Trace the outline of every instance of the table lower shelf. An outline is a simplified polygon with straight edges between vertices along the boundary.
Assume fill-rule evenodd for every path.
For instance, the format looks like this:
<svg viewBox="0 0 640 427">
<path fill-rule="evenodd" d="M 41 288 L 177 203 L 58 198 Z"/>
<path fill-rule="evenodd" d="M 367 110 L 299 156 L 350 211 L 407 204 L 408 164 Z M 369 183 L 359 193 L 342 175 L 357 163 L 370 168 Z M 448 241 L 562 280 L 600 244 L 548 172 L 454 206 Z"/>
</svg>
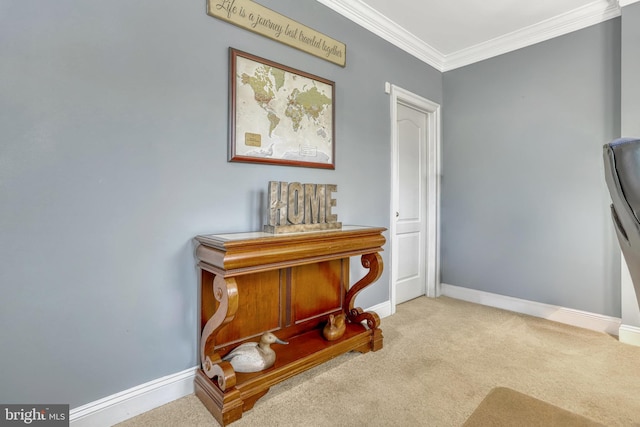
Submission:
<svg viewBox="0 0 640 427">
<path fill-rule="evenodd" d="M 221 425 L 226 425 L 240 418 L 243 411 L 251 409 L 257 400 L 261 397 L 274 385 L 349 351 L 358 351 L 364 353 L 372 350 L 376 351 L 382 348 L 383 342 L 383 337 L 380 329 L 368 329 L 360 324 L 348 323 L 345 333 L 341 338 L 335 341 L 328 341 L 323 338 L 321 329 L 314 329 L 300 335 L 290 338 L 288 345 L 272 345 L 277 355 L 275 365 L 266 370 L 253 373 L 236 373 L 236 383 L 234 387 L 224 391 L 219 388 L 215 381 L 207 377 L 201 369 L 197 373 L 195 381 L 196 394 Z"/>
</svg>

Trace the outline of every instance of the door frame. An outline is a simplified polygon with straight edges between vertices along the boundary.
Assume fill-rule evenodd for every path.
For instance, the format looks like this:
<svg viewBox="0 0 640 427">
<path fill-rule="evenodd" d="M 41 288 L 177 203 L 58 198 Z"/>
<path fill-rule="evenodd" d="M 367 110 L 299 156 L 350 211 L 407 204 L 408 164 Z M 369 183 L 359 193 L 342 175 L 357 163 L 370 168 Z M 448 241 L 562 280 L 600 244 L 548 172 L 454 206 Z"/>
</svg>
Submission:
<svg viewBox="0 0 640 427">
<path fill-rule="evenodd" d="M 398 150 L 397 105 L 401 104 L 421 111 L 427 114 L 427 125 L 428 133 L 426 139 L 427 146 L 425 151 L 427 172 L 427 181 L 424 187 L 426 192 L 425 199 L 427 203 L 427 217 L 425 246 L 426 266 L 426 297 L 437 297 L 441 294 L 440 277 L 440 188 L 441 166 L 441 106 L 436 103 L 395 85 L 387 83 L 386 87 L 390 96 L 391 118 L 391 186 L 390 221 L 390 242 L 391 260 L 390 273 L 391 279 L 390 284 L 391 314 L 396 312 L 396 292 L 397 270 L 395 259 L 396 234 L 396 223 L 395 214 L 398 210 L 396 188 L 398 177 L 398 171 L 396 165 L 398 157 Z"/>
</svg>

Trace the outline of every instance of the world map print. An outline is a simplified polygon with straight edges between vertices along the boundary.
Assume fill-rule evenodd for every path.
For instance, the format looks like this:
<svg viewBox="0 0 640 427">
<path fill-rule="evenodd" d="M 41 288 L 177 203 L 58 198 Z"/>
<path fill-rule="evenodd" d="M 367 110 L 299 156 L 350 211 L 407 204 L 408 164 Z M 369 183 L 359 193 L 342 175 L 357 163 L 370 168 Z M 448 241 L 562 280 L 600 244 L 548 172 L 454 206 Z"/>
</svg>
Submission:
<svg viewBox="0 0 640 427">
<path fill-rule="evenodd" d="M 333 86 L 325 82 L 237 55 L 235 70 L 236 97 L 235 108 L 235 155 L 257 158 L 316 163 L 327 165 L 333 165 Z"/>
</svg>

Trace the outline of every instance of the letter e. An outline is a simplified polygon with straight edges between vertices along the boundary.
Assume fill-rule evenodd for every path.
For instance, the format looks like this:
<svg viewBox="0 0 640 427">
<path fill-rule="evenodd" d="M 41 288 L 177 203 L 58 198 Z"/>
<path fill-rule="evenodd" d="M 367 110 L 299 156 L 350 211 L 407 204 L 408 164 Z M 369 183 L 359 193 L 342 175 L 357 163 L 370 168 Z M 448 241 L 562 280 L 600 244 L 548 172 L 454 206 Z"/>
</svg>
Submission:
<svg viewBox="0 0 640 427">
<path fill-rule="evenodd" d="M 337 185 L 333 184 L 327 184 L 325 194 L 326 192 L 326 223 L 333 223 L 337 222 L 337 214 L 332 214 L 332 207 L 335 207 L 337 203 L 336 200 L 332 198 L 332 193 L 337 191 Z"/>
</svg>

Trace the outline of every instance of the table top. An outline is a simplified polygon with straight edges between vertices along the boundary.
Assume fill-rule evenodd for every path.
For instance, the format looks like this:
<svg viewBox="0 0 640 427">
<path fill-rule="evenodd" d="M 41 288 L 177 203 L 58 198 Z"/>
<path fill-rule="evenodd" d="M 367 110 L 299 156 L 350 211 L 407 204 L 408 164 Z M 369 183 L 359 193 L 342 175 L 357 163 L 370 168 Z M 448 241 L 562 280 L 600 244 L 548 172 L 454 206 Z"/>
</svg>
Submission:
<svg viewBox="0 0 640 427">
<path fill-rule="evenodd" d="M 293 240 L 321 238 L 331 235 L 367 233 L 375 232 L 380 233 L 386 230 L 387 228 L 355 225 L 345 225 L 340 229 L 297 232 L 276 234 L 259 231 L 202 235 L 196 236 L 196 240 L 205 245 L 218 246 L 228 243 L 239 242 L 244 242 L 256 240 Z"/>
</svg>

